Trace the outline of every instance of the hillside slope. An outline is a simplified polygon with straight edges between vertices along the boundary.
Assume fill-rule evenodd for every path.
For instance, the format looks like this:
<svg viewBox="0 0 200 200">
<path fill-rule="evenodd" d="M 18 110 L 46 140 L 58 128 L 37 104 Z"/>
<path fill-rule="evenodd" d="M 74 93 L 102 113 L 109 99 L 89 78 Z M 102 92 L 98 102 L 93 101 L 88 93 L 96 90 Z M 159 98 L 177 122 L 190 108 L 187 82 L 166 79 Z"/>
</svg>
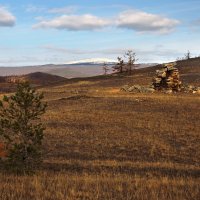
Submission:
<svg viewBox="0 0 200 200">
<path fill-rule="evenodd" d="M 198 58 L 192 58 L 188 60 L 185 60 L 177 61 L 177 67 L 179 70 L 181 82 L 182 80 L 183 84 L 189 84 L 198 86 L 200 83 L 200 57 L 196 57 Z M 155 75 L 156 70 L 162 68 L 162 65 L 156 65 L 156 66 L 140 69 L 139 69 L 134 72 L 135 76 L 133 75 L 134 80 L 129 80 L 131 81 L 135 84 L 150 84 L 152 80 L 152 79 Z"/>
<path fill-rule="evenodd" d="M 63 82 L 64 81 L 66 81 L 66 78 L 58 76 L 45 73 L 41 72 L 34 72 L 36 73 L 31 73 L 26 75 L 16 76 L 8 76 L 0 77 L 0 92 L 8 92 L 13 91 L 16 87 L 17 83 L 21 81 L 26 81 L 30 82 L 33 86 L 41 86 L 50 85 Z"/>
<path fill-rule="evenodd" d="M 45 100 L 48 104 L 47 113 L 41 118 L 46 127 L 43 145 L 43 155 L 44 161 L 41 167 L 34 176 L 15 176 L 11 174 L 0 173 L 0 198 L 17 200 L 22 199 L 37 199 L 100 199 L 114 199 L 118 200 L 125 199 L 147 200 L 151 199 L 170 200 L 182 200 L 199 199 L 200 184 L 200 149 L 199 145 L 200 137 L 200 95 L 187 93 L 172 94 L 156 93 L 150 94 L 121 92 L 119 88 L 125 84 L 150 84 L 156 68 L 161 66 L 137 70 L 131 75 L 124 74 L 120 75 L 116 74 L 105 76 L 99 76 L 87 78 L 79 78 L 66 80 L 54 84 L 46 85 L 38 90 L 44 92 Z M 194 83 L 190 77 L 199 70 L 199 64 L 190 68 L 191 60 L 184 65 L 180 66 L 181 73 L 187 83 Z"/>
<path fill-rule="evenodd" d="M 56 83 L 65 81 L 67 79 L 65 78 L 60 76 L 48 74 L 49 73 L 35 72 L 36 73 L 31 73 L 23 76 L 21 77 L 33 84 L 40 85 L 44 85 Z"/>
<path fill-rule="evenodd" d="M 81 81 L 88 81 L 93 82 L 93 85 L 97 85 L 101 87 L 120 87 L 127 84 L 132 84 L 149 85 L 152 83 L 152 79 L 155 75 L 156 70 L 161 68 L 163 65 L 156 65 L 156 66 L 137 69 L 133 71 L 132 75 L 126 74 L 127 73 L 121 74 L 111 74 L 106 76 L 102 75 L 98 76 L 91 76 L 97 72 L 97 69 L 93 69 L 95 71 L 91 72 L 93 70 L 86 68 L 89 70 L 86 74 L 92 73 L 90 77 L 86 77 L 82 70 L 86 66 L 80 66 L 76 68 L 77 72 L 74 73 L 73 69 L 69 68 L 73 71 L 69 72 L 63 68 L 61 69 L 56 69 L 50 68 L 49 70 L 50 74 L 42 72 L 38 72 L 32 73 L 26 75 L 18 76 L 8 76 L 9 78 L 30 80 L 29 81 L 33 84 L 40 86 L 49 85 L 56 84 L 60 85 L 65 84 L 72 84 Z M 199 86 L 200 80 L 200 58 L 193 58 L 189 60 L 178 61 L 177 64 L 183 84 L 189 84 Z M 0 77 L 0 91 L 8 91 L 16 85 L 11 80 L 11 83 L 5 83 L 5 77 Z M 79 78 L 75 78 L 67 79 L 63 77 L 65 76 L 74 75 L 79 73 Z M 95 66 L 90 67 L 93 68 Z M 52 75 L 57 74 L 59 75 Z"/>
</svg>

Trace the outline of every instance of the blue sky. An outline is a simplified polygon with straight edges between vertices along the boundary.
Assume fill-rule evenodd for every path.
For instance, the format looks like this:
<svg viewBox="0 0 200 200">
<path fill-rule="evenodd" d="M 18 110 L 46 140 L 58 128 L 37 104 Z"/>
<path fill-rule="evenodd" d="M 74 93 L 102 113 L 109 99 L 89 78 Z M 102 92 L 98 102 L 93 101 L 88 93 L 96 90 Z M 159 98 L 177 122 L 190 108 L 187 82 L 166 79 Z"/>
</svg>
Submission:
<svg viewBox="0 0 200 200">
<path fill-rule="evenodd" d="M 179 57 L 183 57 L 187 50 L 191 51 L 192 56 L 200 56 L 200 0 L 105 0 L 98 1 L 96 0 L 61 0 L 57 1 L 53 0 L 0 0 L 0 66 L 10 66 L 29 65 L 53 63 L 65 63 L 69 61 L 93 58 L 103 58 L 116 59 L 117 56 L 122 56 L 126 50 L 131 49 L 135 51 L 139 59 L 138 62 L 162 62 L 175 60 Z"/>
</svg>

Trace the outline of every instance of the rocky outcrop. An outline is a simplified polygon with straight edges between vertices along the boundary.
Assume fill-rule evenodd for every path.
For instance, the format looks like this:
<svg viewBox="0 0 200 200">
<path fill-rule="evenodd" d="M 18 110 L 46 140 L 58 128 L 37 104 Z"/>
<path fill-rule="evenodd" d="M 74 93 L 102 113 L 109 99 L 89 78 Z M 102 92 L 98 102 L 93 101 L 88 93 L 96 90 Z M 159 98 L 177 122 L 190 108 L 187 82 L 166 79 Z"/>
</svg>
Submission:
<svg viewBox="0 0 200 200">
<path fill-rule="evenodd" d="M 134 85 L 132 86 L 126 85 L 122 87 L 121 90 L 122 91 L 139 93 L 151 93 L 155 92 L 155 89 L 151 86 L 146 86 Z"/>
<path fill-rule="evenodd" d="M 200 94 L 200 87 L 196 87 L 191 85 L 183 85 L 181 81 L 180 82 L 180 77 L 178 68 L 176 67 L 176 63 L 170 63 L 163 65 L 162 69 L 156 70 L 156 76 L 153 78 L 152 85 L 148 86 L 132 85 L 126 85 L 121 88 L 121 91 L 140 93 L 152 93 L 156 91 L 164 92 L 165 93 L 170 94 L 176 92 L 182 92 L 187 93 Z"/>
<path fill-rule="evenodd" d="M 156 70 L 156 76 L 157 77 L 153 78 L 153 85 L 155 90 L 169 90 L 174 91 L 176 92 L 181 91 L 182 82 L 180 81 L 180 77 L 178 69 L 174 66 L 176 66 L 176 63 L 168 63 L 170 64 L 165 64 L 162 69 L 158 70 Z"/>
</svg>

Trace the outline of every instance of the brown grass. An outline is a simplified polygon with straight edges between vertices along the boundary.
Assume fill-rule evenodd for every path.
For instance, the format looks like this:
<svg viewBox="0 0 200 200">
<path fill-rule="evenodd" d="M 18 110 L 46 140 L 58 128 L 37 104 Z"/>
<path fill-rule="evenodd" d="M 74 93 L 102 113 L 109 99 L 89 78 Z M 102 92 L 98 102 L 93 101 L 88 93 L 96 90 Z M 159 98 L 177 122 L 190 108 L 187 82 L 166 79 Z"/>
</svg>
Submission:
<svg viewBox="0 0 200 200">
<path fill-rule="evenodd" d="M 64 173 L 55 174 L 44 173 L 31 177 L 20 177 L 6 176 L 4 175 L 0 176 L 2 182 L 0 184 L 1 187 L 0 194 L 1 199 L 34 199 L 41 200 L 46 199 L 50 200 L 71 199 L 86 199 L 90 200 L 99 199 L 120 199 L 135 200 L 142 199 L 146 200 L 151 199 L 161 199 L 186 200 L 196 199 L 199 195 L 199 188 L 194 179 L 190 178 L 170 178 L 166 177 L 158 178 L 151 177 L 147 178 L 143 178 L 135 176 L 116 174 L 117 175 L 101 174 L 96 175 L 80 174 L 68 174 Z"/>
<path fill-rule="evenodd" d="M 73 199 L 139 199 L 146 200 L 150 199 L 173 200 L 197 199 L 200 195 L 200 149 L 199 145 L 200 137 L 200 96 L 189 94 L 176 94 L 170 95 L 157 93 L 153 94 L 133 94 L 120 92 L 120 86 L 130 82 L 134 83 L 141 82 L 146 85 L 150 79 L 146 79 L 142 74 L 135 77 L 116 77 L 79 80 L 69 83 L 41 89 L 44 93 L 49 105 L 48 110 L 43 119 L 47 127 L 44 143 L 44 162 L 41 170 L 34 176 L 17 176 L 0 173 L 0 199 L 4 200 L 31 199 L 50 199 L 54 200 Z"/>
</svg>

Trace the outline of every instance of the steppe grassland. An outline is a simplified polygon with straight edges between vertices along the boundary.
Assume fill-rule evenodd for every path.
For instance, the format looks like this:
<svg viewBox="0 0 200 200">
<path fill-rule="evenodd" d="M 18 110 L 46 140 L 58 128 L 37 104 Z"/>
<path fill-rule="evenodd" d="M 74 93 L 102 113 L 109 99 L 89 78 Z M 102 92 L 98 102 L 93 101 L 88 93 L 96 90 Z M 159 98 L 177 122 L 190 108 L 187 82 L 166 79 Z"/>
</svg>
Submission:
<svg viewBox="0 0 200 200">
<path fill-rule="evenodd" d="M 49 106 L 47 112 L 43 118 L 47 128 L 46 133 L 43 152 L 44 156 L 44 163 L 41 170 L 34 176 L 20 176 L 1 174 L 0 199 L 86 199 L 177 199 L 197 199 L 200 195 L 200 149 L 199 145 L 200 137 L 200 96 L 190 94 L 177 94 L 173 95 L 161 94 L 129 94 L 119 91 L 122 80 L 107 80 L 99 81 L 77 82 L 59 86 L 42 88 Z"/>
</svg>

